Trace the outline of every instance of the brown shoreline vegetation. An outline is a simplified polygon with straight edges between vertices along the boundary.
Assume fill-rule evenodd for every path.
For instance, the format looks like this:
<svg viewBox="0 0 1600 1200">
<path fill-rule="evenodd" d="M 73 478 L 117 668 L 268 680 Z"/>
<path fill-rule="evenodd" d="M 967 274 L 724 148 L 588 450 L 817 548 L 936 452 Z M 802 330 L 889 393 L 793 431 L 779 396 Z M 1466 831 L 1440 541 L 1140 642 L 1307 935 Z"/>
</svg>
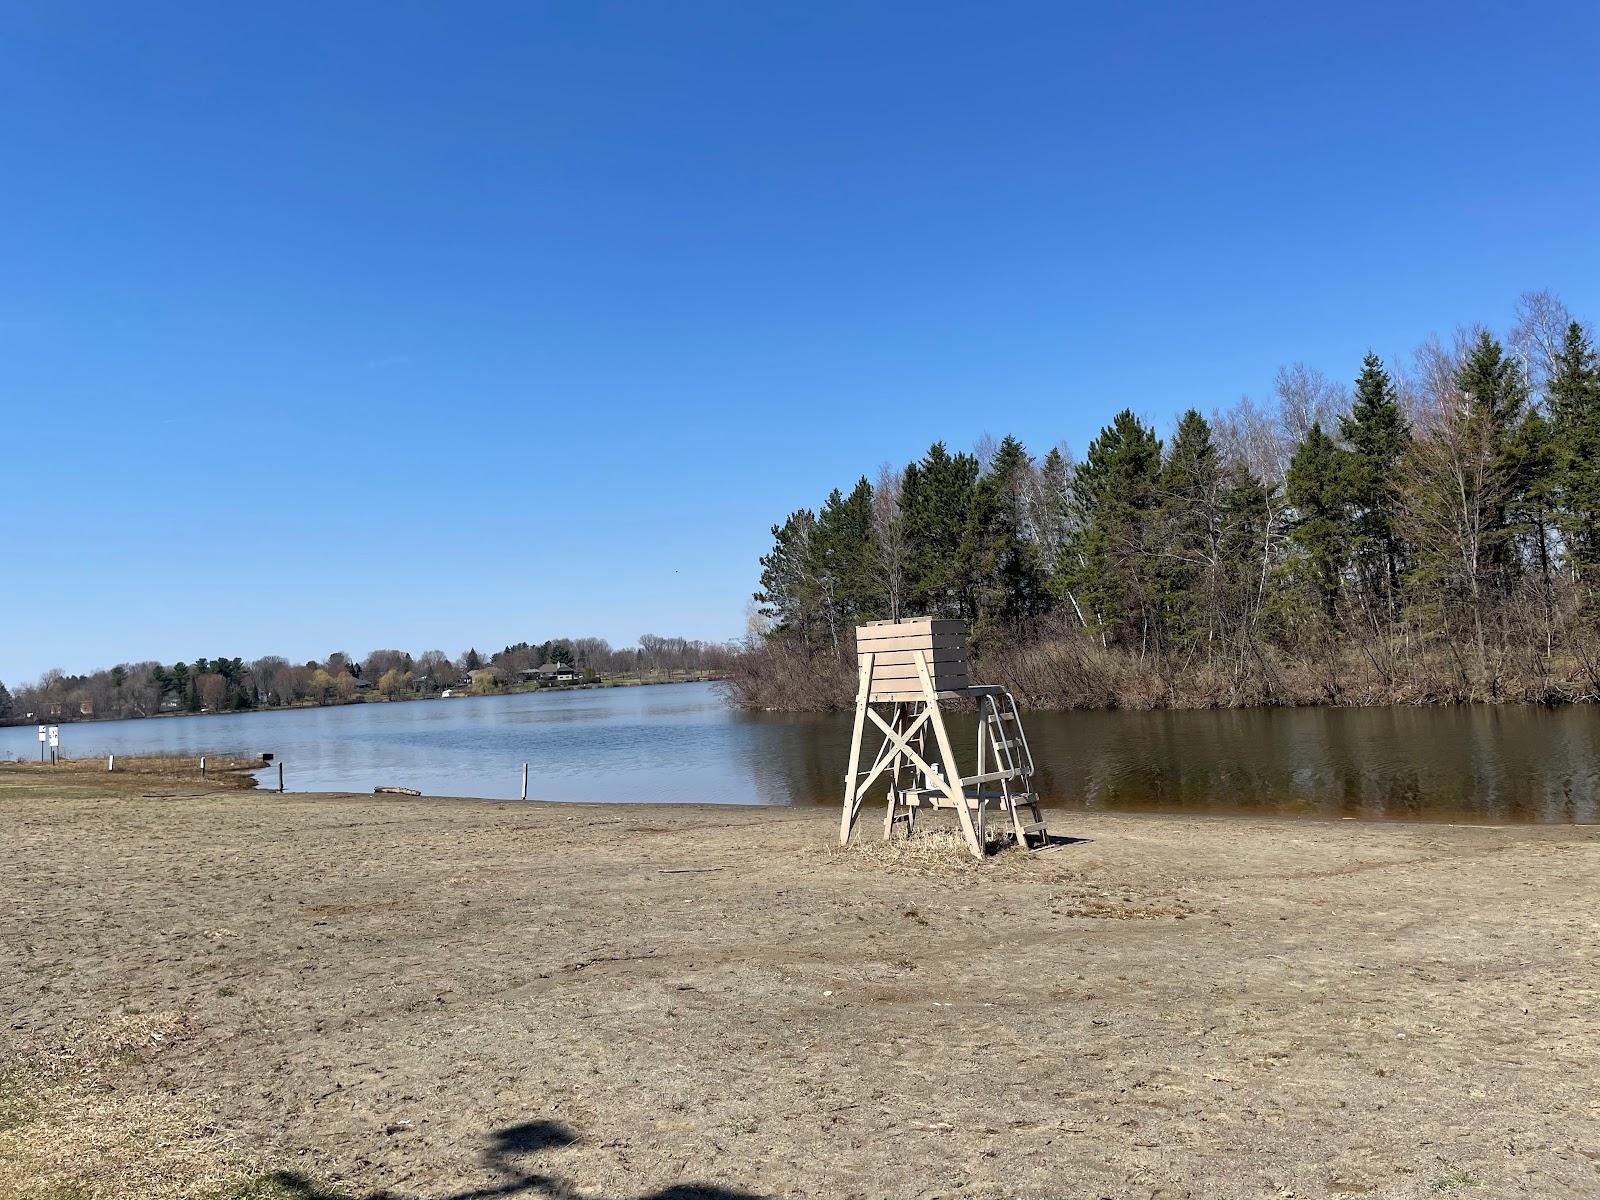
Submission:
<svg viewBox="0 0 1600 1200">
<path fill-rule="evenodd" d="M 1050 813 L 1053 848 L 970 859 L 945 831 L 894 847 L 869 839 L 840 851 L 833 808 L 591 806 L 257 792 L 184 778 L 1 766 L 0 987 L 6 1018 L 0 1073 L 0 1194 L 20 1200 L 456 1200 L 489 1196 L 736 1200 L 758 1197 L 896 1198 L 1592 1196 L 1600 1186 L 1600 1111 L 1593 1094 L 1600 827 L 1489 827 Z"/>
<path fill-rule="evenodd" d="M 1296 659 L 1271 646 L 1259 647 L 1247 663 L 1178 663 L 1129 653 L 1058 625 L 1055 633 L 973 654 L 973 678 L 1006 686 L 1027 710 L 1124 709 L 1128 710 L 1330 706 L 1347 707 L 1489 703 L 1570 704 L 1600 701 L 1600 638 L 1588 651 L 1576 654 L 1508 653 L 1495 663 L 1491 686 L 1483 686 L 1449 654 L 1420 655 L 1382 670 L 1374 666 L 1371 647 L 1329 645 L 1321 656 Z M 750 644 L 734 661 L 723 683 L 734 706 L 754 711 L 846 711 L 854 707 L 858 678 L 854 654 L 835 656 L 778 639 Z"/>
</svg>

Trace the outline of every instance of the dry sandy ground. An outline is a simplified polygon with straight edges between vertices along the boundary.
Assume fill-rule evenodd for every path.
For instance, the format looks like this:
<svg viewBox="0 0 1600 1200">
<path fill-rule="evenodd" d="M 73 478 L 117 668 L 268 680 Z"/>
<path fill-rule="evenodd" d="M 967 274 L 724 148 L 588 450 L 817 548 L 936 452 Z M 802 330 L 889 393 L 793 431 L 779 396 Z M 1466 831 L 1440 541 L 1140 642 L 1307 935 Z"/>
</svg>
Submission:
<svg viewBox="0 0 1600 1200">
<path fill-rule="evenodd" d="M 917 1197 L 1600 1196 L 1600 831 L 1051 814 L 1052 833 L 1087 839 L 1029 856 L 1010 849 L 981 864 L 954 854 L 831 850 L 832 813 L 774 809 L 599 807 L 265 794 L 88 778 L 48 788 L 16 770 L 0 772 L 0 1000 L 14 1095 L 0 1110 L 1 1189 L 25 1196 L 224 1195 L 242 1197 Z"/>
</svg>

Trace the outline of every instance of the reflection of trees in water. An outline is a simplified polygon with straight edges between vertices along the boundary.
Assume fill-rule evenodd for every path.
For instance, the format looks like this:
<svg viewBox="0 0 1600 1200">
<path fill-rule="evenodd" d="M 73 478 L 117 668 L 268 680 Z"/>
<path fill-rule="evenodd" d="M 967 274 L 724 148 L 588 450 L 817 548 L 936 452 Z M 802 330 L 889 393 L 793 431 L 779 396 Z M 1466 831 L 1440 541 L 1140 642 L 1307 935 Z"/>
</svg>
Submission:
<svg viewBox="0 0 1600 1200">
<path fill-rule="evenodd" d="M 849 718 L 840 714 L 737 714 L 732 718 L 744 724 L 746 736 L 736 739 L 745 759 L 744 768 L 754 790 L 753 800 L 769 804 L 839 804 L 848 760 L 850 731 Z"/>
<path fill-rule="evenodd" d="M 1522 706 L 1451 708 L 1292 709 L 1140 712 L 1092 711 L 1024 714 L 1025 727 L 1038 769 L 1036 784 L 1048 805 L 1116 810 L 1167 810 L 1359 817 L 1369 819 L 1456 819 L 1565 822 L 1600 819 L 1600 713 L 1586 706 L 1554 710 Z M 737 738 L 755 800 L 766 803 L 838 804 L 850 735 L 850 715 L 740 715 L 748 736 Z M 972 765 L 975 719 L 960 710 L 946 715 L 963 770 Z"/>
<path fill-rule="evenodd" d="M 1043 794 L 1050 803 L 1116 810 L 1155 809 L 1416 819 L 1446 817 L 1522 821 L 1595 820 L 1599 814 L 1600 715 L 1580 706 L 1554 711 L 1526 706 L 1468 708 L 1408 708 L 1036 713 L 1026 718 Z"/>
</svg>

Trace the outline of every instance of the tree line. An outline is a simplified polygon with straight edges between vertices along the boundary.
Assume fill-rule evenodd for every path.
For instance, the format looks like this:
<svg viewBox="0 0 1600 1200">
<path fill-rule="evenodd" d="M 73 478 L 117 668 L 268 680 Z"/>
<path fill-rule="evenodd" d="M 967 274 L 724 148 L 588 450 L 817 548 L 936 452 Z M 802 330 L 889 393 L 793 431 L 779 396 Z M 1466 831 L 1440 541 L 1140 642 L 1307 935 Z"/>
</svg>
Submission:
<svg viewBox="0 0 1600 1200">
<path fill-rule="evenodd" d="M 12 693 L 0 682 L 0 722 L 146 717 L 165 712 L 213 712 L 433 696 L 451 688 L 489 694 L 518 684 L 524 673 L 546 663 L 567 663 L 587 678 L 628 676 L 655 677 L 677 673 L 725 671 L 734 651 L 725 644 L 647 634 L 633 647 L 613 648 L 606 639 L 589 637 L 517 643 L 486 655 L 473 648 L 454 658 L 437 649 L 417 655 L 394 649 L 374 650 L 361 660 L 339 651 L 324 659 L 297 663 L 276 655 L 247 662 L 239 657 L 200 658 L 170 665 L 152 661 L 124 663 L 85 675 L 68 675 L 55 669 Z"/>
<path fill-rule="evenodd" d="M 750 707 L 828 707 L 853 702 L 853 626 L 864 620 L 922 615 L 966 619 L 985 680 L 1006 683 L 1034 706 L 1144 706 L 1596 699 L 1600 692 L 1600 375 L 1592 332 L 1549 293 L 1528 293 L 1504 339 L 1481 327 L 1426 341 L 1402 370 L 1369 353 L 1346 387 L 1299 363 L 1278 372 L 1273 404 L 1244 399 L 1225 411 L 1185 411 L 1165 438 L 1130 409 L 1115 414 L 1078 460 L 1062 445 L 1035 459 L 1014 436 L 954 454 L 941 442 L 902 470 L 885 469 L 774 526 L 755 599 L 762 628 L 734 671 L 735 694 Z"/>
</svg>

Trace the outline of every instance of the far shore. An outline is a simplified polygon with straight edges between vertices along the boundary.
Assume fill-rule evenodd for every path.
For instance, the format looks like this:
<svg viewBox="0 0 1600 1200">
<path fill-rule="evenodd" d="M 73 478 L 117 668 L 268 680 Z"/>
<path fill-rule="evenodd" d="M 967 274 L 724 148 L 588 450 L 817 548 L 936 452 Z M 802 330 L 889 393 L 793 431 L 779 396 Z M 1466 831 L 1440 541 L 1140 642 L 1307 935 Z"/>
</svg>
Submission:
<svg viewBox="0 0 1600 1200">
<path fill-rule="evenodd" d="M 8 870 L 0 873 L 0 993 L 7 997 L 0 1194 L 152 1195 L 191 1200 L 432 1200 L 465 1195 L 660 1197 L 885 1197 L 1590 1195 L 1600 1186 L 1593 964 L 1600 827 L 1425 825 L 1047 812 L 1055 844 L 1034 855 L 1010 848 L 977 862 L 943 831 L 887 846 L 869 834 L 841 851 L 832 810 L 626 804 L 613 806 L 262 792 L 176 778 L 0 766 Z"/>
<path fill-rule="evenodd" d="M 552 685 L 517 685 L 486 692 L 450 689 L 453 694 L 448 696 L 438 693 L 416 693 L 393 696 L 384 696 L 365 693 L 351 699 L 327 703 L 303 702 L 281 705 L 267 705 L 235 709 L 172 710 L 127 716 L 58 716 L 41 718 L 31 714 L 20 718 L 14 716 L 0 721 L 0 728 L 41 724 L 76 725 L 122 721 L 155 720 L 170 718 L 237 715 L 241 713 L 289 712 L 367 704 L 404 703 L 434 700 L 451 700 L 516 695 L 549 694 L 614 688 L 723 681 L 726 676 L 710 672 L 685 672 L 666 677 L 639 678 L 619 676 L 590 682 Z"/>
</svg>

